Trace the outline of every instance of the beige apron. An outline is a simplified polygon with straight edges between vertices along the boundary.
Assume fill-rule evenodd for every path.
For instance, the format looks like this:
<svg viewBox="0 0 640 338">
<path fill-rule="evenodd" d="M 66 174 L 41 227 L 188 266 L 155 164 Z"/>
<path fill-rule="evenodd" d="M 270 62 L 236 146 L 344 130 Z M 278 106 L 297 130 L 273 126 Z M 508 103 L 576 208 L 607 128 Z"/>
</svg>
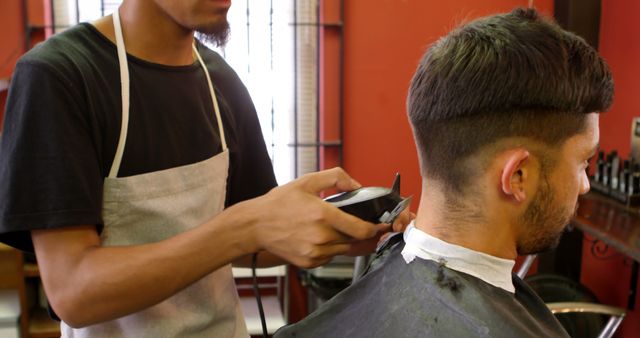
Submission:
<svg viewBox="0 0 640 338">
<path fill-rule="evenodd" d="M 223 152 L 202 162 L 169 169 L 122 178 L 117 177 L 126 141 L 129 110 L 129 79 L 126 55 L 118 11 L 113 16 L 120 69 L 122 90 L 122 124 L 118 148 L 109 174 L 104 183 L 103 208 L 102 212 L 104 227 L 101 237 L 103 246 L 118 246 L 135 245 L 161 241 L 202 224 L 214 217 L 224 209 L 229 162 L 229 153 L 226 143 L 219 109 L 208 70 L 194 46 L 194 51 L 206 75 L 219 129 Z M 248 337 L 231 270 L 231 265 L 227 265 L 217 270 L 166 300 L 145 310 L 111 321 L 79 329 L 70 328 L 63 322 L 61 326 L 63 337 L 111 338 L 116 337 Z M 136 271 L 130 271 L 131 278 L 135 278 Z M 154 264 L 164 264 L 159 261 Z"/>
</svg>

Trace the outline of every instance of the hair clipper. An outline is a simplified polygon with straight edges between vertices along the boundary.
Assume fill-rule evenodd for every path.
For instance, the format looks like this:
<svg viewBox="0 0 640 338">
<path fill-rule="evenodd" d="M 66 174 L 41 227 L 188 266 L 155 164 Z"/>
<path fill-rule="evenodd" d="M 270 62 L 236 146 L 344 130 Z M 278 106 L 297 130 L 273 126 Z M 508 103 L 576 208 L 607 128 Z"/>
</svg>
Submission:
<svg viewBox="0 0 640 338">
<path fill-rule="evenodd" d="M 377 187 L 363 187 L 352 191 L 339 193 L 325 198 L 325 201 L 330 203 L 345 212 L 372 223 L 386 223 L 391 224 L 402 211 L 408 207 L 412 199 L 412 196 L 404 198 L 400 195 L 400 175 L 398 172 L 391 188 Z"/>
</svg>

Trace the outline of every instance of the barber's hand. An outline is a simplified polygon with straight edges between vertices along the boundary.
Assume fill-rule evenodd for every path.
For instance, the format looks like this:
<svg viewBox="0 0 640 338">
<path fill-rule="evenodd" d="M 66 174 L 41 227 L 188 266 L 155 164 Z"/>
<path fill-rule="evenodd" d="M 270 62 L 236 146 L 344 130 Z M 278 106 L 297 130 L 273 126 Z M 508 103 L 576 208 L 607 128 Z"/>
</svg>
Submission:
<svg viewBox="0 0 640 338">
<path fill-rule="evenodd" d="M 253 200 L 251 211 L 259 213 L 254 232 L 259 249 L 266 250 L 295 265 L 306 268 L 315 267 L 329 262 L 334 255 L 351 253 L 363 243 L 377 242 L 380 234 L 389 229 L 389 225 L 369 223 L 342 211 L 321 199 L 317 194 L 329 188 L 336 188 L 340 191 L 348 191 L 356 189 L 361 186 L 340 168 L 332 169 L 305 175 L 285 185 L 275 188 L 265 195 Z"/>
<path fill-rule="evenodd" d="M 394 221 L 392 226 L 390 228 L 390 232 L 385 233 L 380 236 L 378 241 L 375 244 L 374 249 L 383 242 L 391 235 L 398 232 L 404 232 L 410 223 L 416 218 L 416 214 L 410 211 L 408 207 L 402 211 Z M 367 254 L 366 252 L 363 254 Z"/>
<path fill-rule="evenodd" d="M 351 242 L 351 247 L 345 255 L 350 256 L 361 256 L 368 255 L 374 252 L 378 245 L 386 239 L 390 234 L 398 232 L 403 232 L 413 220 L 416 216 L 415 213 L 410 212 L 409 208 L 405 208 L 396 218 L 392 224 L 379 224 L 379 232 L 372 238 L 364 240 L 355 240 Z"/>
<path fill-rule="evenodd" d="M 408 206 L 407 208 L 400 213 L 393 222 L 392 229 L 393 232 L 404 232 L 404 231 L 412 221 L 416 218 L 416 214 L 410 211 Z"/>
</svg>

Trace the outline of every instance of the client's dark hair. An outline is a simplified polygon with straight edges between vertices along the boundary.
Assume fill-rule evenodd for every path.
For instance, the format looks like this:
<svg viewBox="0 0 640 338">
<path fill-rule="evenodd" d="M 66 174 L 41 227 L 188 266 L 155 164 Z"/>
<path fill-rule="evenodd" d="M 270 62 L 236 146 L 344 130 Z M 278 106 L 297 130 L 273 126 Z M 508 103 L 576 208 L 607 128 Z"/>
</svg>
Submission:
<svg viewBox="0 0 640 338">
<path fill-rule="evenodd" d="M 613 81 L 607 65 L 594 49 L 581 38 L 560 28 L 557 24 L 541 16 L 533 9 L 515 9 L 511 13 L 501 14 L 475 20 L 456 29 L 432 45 L 422 59 L 412 81 L 407 101 L 409 118 L 413 128 L 424 176 L 439 180 L 450 191 L 462 193 L 469 177 L 479 173 L 463 164 L 465 160 L 482 148 L 508 137 L 521 137 L 539 142 L 544 145 L 557 146 L 584 129 L 587 113 L 606 111 L 613 100 Z"/>
</svg>

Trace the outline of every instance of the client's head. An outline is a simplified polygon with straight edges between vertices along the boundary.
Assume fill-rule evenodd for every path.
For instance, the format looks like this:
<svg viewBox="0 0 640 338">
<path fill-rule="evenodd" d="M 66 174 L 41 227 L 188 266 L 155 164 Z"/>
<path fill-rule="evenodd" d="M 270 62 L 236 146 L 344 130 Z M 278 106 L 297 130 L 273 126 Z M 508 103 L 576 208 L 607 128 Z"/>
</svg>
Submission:
<svg viewBox="0 0 640 338">
<path fill-rule="evenodd" d="M 433 44 L 421 60 L 411 84 L 407 101 L 408 113 L 417 147 L 425 189 L 436 192 L 442 197 L 440 209 L 449 232 L 466 231 L 475 224 L 504 224 L 508 229 L 503 233 L 512 236 L 519 254 L 539 252 L 556 245 L 564 228 L 576 210 L 578 195 L 586 193 L 590 189 L 585 169 L 598 144 L 598 113 L 607 110 L 613 99 L 613 81 L 607 65 L 594 49 L 581 38 L 564 30 L 532 9 L 517 9 L 512 12 L 479 19 L 459 27 Z"/>
</svg>

